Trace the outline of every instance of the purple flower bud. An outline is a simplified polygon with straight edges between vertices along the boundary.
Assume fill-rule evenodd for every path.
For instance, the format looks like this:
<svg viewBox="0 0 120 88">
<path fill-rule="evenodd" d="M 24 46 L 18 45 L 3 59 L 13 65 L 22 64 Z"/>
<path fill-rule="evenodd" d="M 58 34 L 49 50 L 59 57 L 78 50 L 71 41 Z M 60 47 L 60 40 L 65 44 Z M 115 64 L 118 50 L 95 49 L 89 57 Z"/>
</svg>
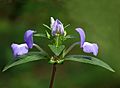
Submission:
<svg viewBox="0 0 120 88">
<path fill-rule="evenodd" d="M 80 35 L 81 42 L 80 43 L 81 48 L 83 48 L 83 51 L 87 53 L 94 53 L 92 54 L 96 56 L 98 53 L 98 45 L 94 43 L 85 42 L 85 34 L 84 30 L 80 28 L 76 28 L 76 30 Z"/>
<path fill-rule="evenodd" d="M 98 53 L 98 45 L 94 43 L 93 44 L 88 42 L 84 42 L 83 47 L 83 51 L 87 53 L 94 53 L 92 54 L 96 56 Z"/>
<path fill-rule="evenodd" d="M 30 30 L 29 30 L 25 32 L 24 36 L 24 40 L 29 48 L 32 48 L 33 46 L 33 35 L 34 31 Z"/>
<path fill-rule="evenodd" d="M 19 44 L 21 45 L 15 44 L 13 43 L 11 46 L 13 53 L 14 57 L 15 57 L 29 53 L 28 52 L 28 48 L 27 44 Z"/>
<path fill-rule="evenodd" d="M 51 21 L 52 34 L 53 36 L 57 34 L 59 34 L 63 35 L 64 33 L 64 29 L 63 24 L 57 19 L 55 22 L 52 18 Z M 54 22 L 54 23 L 53 24 L 53 22 Z"/>
<path fill-rule="evenodd" d="M 81 46 L 80 44 L 81 47 L 81 49 L 85 41 L 85 34 L 83 29 L 81 28 L 76 28 L 75 30 L 80 34 L 81 44 L 80 42 Z"/>
</svg>

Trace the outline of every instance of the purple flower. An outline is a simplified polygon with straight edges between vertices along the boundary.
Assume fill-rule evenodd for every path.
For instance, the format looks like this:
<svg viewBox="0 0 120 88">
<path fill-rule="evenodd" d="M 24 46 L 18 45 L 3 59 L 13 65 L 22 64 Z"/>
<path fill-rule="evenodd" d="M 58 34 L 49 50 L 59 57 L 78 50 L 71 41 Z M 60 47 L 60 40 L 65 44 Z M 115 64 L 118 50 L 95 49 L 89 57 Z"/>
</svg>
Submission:
<svg viewBox="0 0 120 88">
<path fill-rule="evenodd" d="M 84 42 L 83 47 L 83 51 L 87 53 L 94 53 L 92 54 L 96 56 L 98 52 L 98 45 L 94 43 Z"/>
<path fill-rule="evenodd" d="M 83 29 L 81 28 L 76 28 L 76 30 L 80 35 L 81 42 L 80 43 L 81 48 L 83 48 L 83 51 L 87 53 L 94 53 L 92 54 L 96 56 L 98 53 L 98 45 L 94 43 L 85 42 L 85 34 Z"/>
<path fill-rule="evenodd" d="M 64 28 L 62 23 L 60 23 L 62 22 L 57 19 L 55 21 L 53 17 L 51 17 L 51 22 L 52 34 L 54 37 L 56 34 L 60 34 L 63 35 L 64 33 Z"/>
<path fill-rule="evenodd" d="M 15 57 L 26 54 L 27 54 L 30 47 L 30 50 L 33 46 L 33 35 L 34 31 L 30 30 L 26 31 L 24 35 L 24 39 L 26 43 L 24 44 L 14 44 L 14 42 L 11 46 L 13 53 L 14 57 Z"/>
<path fill-rule="evenodd" d="M 29 48 L 31 49 L 33 46 L 33 33 L 36 31 L 30 30 L 29 30 L 25 32 L 24 36 L 24 40 Z"/>
<path fill-rule="evenodd" d="M 11 46 L 14 57 L 15 57 L 29 53 L 28 52 L 28 48 L 27 44 L 19 44 L 21 45 L 15 44 L 13 43 Z"/>
<path fill-rule="evenodd" d="M 78 28 L 76 28 L 76 30 L 80 35 L 81 42 L 80 43 L 81 49 L 85 41 L 85 34 L 83 30 L 84 29 Z"/>
</svg>

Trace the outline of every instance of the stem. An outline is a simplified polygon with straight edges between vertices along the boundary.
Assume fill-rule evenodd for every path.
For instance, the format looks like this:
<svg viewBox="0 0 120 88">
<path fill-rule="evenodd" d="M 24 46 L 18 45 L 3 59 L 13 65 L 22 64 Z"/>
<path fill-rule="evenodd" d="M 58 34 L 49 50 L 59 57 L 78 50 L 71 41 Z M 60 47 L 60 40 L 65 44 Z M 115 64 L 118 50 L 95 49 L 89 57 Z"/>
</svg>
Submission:
<svg viewBox="0 0 120 88">
<path fill-rule="evenodd" d="M 51 79 L 50 83 L 49 88 L 53 88 L 54 81 L 56 70 L 56 64 L 53 64 L 52 70 Z"/>
<path fill-rule="evenodd" d="M 73 47 L 74 48 L 77 44 L 80 44 L 80 42 L 76 42 L 74 43 L 64 52 L 63 57 L 71 51 Z"/>
<path fill-rule="evenodd" d="M 57 36 L 56 39 L 56 47 L 60 46 L 59 45 L 59 36 Z"/>
</svg>

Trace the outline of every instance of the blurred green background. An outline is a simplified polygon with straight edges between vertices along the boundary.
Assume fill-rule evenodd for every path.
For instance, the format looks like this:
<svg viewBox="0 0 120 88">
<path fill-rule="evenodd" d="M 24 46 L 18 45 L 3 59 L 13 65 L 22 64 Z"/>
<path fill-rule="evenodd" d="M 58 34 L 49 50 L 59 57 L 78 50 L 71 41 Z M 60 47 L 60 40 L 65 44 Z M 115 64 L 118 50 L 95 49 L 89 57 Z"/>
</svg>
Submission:
<svg viewBox="0 0 120 88">
<path fill-rule="evenodd" d="M 97 42 L 99 45 L 99 52 L 98 57 L 110 65 L 117 72 L 113 73 L 100 67 L 87 64 L 80 63 L 74 62 L 66 62 L 62 65 L 57 65 L 57 72 L 55 81 L 54 88 L 120 88 L 120 0 L 65 0 L 0 0 L 0 69 L 2 70 L 7 63 L 12 60 L 12 55 L 10 46 L 13 42 L 16 43 L 23 43 L 23 38 L 24 32 L 29 29 L 33 29 L 42 34 L 46 28 L 41 25 L 44 23 L 48 25 L 50 24 L 50 17 L 52 16 L 61 20 L 65 24 L 71 24 L 71 26 L 67 28 L 67 32 L 79 36 L 75 31 L 75 27 L 81 27 L 85 29 L 86 35 L 86 40 L 92 42 Z M 20 65 L 12 68 L 3 73 L 0 71 L 0 88 L 48 88 L 51 71 L 51 65 L 46 62 L 48 61 L 37 61 L 39 62 L 34 62 Z M 48 50 L 47 43 L 45 40 L 37 37 L 34 37 L 35 42 L 40 45 L 46 50 Z M 84 54 L 81 49 L 80 50 L 78 45 L 72 50 L 71 54 Z M 76 41 L 79 41 L 79 37 L 78 39 L 70 40 L 66 41 L 66 45 L 69 45 Z"/>
</svg>

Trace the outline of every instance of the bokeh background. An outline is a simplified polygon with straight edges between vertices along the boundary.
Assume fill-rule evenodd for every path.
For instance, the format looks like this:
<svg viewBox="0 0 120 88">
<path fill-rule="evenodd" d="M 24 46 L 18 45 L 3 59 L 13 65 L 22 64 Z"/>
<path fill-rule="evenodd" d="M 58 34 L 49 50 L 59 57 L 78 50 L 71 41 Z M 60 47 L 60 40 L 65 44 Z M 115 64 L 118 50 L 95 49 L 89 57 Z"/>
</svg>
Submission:
<svg viewBox="0 0 120 88">
<path fill-rule="evenodd" d="M 44 23 L 48 25 L 50 24 L 50 16 L 60 19 L 65 25 L 72 24 L 66 29 L 68 33 L 79 36 L 75 31 L 75 27 L 81 27 L 85 29 L 86 35 L 86 40 L 92 42 L 97 42 L 100 46 L 98 57 L 110 65 L 116 72 L 114 73 L 100 67 L 87 64 L 80 63 L 74 62 L 66 62 L 62 65 L 57 65 L 57 72 L 55 81 L 54 88 L 120 88 L 120 0 L 64 0 L 0 0 L 0 69 L 1 71 L 5 65 L 13 59 L 10 46 L 13 42 L 16 43 L 23 43 L 23 38 L 24 32 L 29 29 L 33 29 L 40 33 L 44 33 L 45 28 L 42 24 Z M 46 62 L 48 61 L 36 61 L 38 62 L 33 62 L 25 64 L 20 65 L 12 68 L 3 73 L 0 71 L 0 84 L 0 88 L 48 88 L 51 71 L 51 65 Z M 50 50 L 48 49 L 46 40 L 36 37 L 34 37 L 35 42 L 40 45 L 46 50 Z M 80 50 L 78 45 L 72 50 L 71 54 L 84 54 L 81 49 Z M 66 45 L 69 45 L 76 41 L 79 41 L 79 38 L 77 39 L 66 40 Z"/>
</svg>

